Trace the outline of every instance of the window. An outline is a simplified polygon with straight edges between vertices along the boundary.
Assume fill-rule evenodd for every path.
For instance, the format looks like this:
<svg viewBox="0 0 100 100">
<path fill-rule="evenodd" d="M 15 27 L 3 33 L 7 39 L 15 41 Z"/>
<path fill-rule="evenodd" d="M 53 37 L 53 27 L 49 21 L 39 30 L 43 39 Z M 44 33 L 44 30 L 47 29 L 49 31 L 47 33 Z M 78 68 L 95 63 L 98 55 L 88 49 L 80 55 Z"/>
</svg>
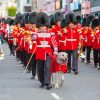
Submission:
<svg viewBox="0 0 100 100">
<path fill-rule="evenodd" d="M 31 6 L 26 6 L 28 7 L 24 7 L 24 11 L 27 12 L 31 12 Z"/>
</svg>

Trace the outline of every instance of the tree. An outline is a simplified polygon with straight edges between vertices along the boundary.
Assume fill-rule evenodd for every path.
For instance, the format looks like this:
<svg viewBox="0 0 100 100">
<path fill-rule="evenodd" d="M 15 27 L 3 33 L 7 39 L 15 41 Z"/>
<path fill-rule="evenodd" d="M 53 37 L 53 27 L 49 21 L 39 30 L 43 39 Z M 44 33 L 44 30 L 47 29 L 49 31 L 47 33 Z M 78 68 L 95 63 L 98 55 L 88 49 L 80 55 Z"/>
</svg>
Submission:
<svg viewBox="0 0 100 100">
<path fill-rule="evenodd" d="M 8 16 L 15 16 L 16 14 L 17 8 L 15 7 L 8 7 Z"/>
</svg>

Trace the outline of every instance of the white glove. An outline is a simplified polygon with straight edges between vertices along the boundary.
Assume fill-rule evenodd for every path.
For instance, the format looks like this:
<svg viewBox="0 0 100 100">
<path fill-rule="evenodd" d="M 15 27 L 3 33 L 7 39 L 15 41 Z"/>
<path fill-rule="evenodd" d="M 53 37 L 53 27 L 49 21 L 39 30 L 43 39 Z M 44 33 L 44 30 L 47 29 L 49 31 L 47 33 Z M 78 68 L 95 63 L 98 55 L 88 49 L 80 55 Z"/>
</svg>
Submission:
<svg viewBox="0 0 100 100">
<path fill-rule="evenodd" d="M 31 45 L 30 43 L 29 48 L 32 49 L 32 44 Z"/>
</svg>

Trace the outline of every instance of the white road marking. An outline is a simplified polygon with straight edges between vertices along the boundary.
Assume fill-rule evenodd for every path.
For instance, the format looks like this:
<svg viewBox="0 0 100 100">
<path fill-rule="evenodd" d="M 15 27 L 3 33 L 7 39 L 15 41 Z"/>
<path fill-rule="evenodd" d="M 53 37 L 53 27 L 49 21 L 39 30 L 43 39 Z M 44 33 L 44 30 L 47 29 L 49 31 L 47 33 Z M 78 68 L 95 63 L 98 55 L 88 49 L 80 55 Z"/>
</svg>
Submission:
<svg viewBox="0 0 100 100">
<path fill-rule="evenodd" d="M 50 93 L 53 97 L 54 98 L 57 100 L 62 100 L 58 95 L 54 93 Z"/>
</svg>

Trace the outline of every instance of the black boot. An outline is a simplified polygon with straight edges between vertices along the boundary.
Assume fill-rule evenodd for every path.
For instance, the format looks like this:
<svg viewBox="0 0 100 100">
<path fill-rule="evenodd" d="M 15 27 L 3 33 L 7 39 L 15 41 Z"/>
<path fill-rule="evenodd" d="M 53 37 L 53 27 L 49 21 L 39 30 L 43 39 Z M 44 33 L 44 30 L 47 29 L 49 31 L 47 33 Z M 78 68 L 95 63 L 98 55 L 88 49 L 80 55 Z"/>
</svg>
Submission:
<svg viewBox="0 0 100 100">
<path fill-rule="evenodd" d="M 49 83 L 46 87 L 47 90 L 50 90 L 52 87 Z"/>
</svg>

